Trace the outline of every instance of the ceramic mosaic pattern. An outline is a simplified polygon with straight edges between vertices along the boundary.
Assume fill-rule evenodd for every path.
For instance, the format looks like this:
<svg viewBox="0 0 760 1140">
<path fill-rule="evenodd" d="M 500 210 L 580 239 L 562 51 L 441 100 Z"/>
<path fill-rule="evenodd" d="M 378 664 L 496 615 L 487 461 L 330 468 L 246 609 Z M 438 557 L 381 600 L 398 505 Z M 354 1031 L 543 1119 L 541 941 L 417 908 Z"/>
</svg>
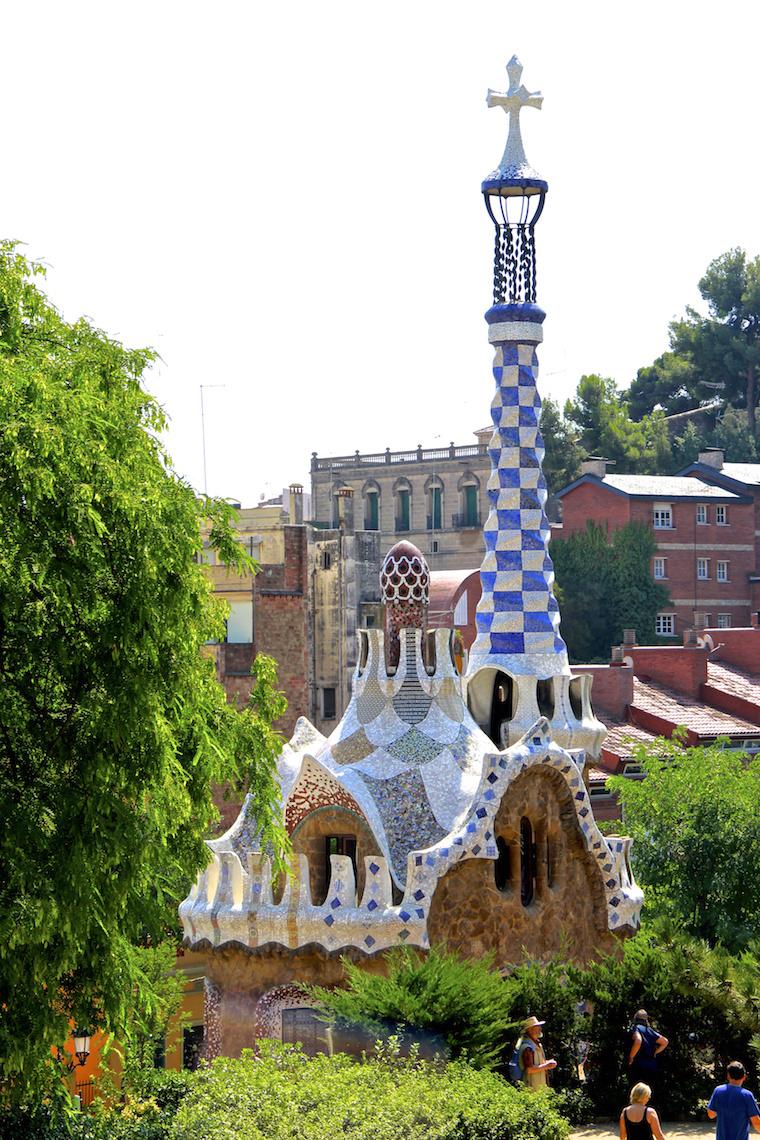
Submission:
<svg viewBox="0 0 760 1140">
<path fill-rule="evenodd" d="M 309 1008 L 313 1005 L 313 1001 L 296 985 L 278 986 L 262 995 L 256 1006 L 254 1016 L 254 1037 L 258 1039 L 264 1037 L 273 1038 L 277 1040 L 282 1040 L 282 1013 L 284 1009 Z"/>
<path fill-rule="evenodd" d="M 206 1061 L 210 1061 L 221 1055 L 221 991 L 217 985 L 208 978 L 204 978 L 204 1031 L 203 1056 Z"/>
<path fill-rule="evenodd" d="M 386 556 L 380 573 L 380 583 L 385 609 L 386 644 L 389 665 L 397 665 L 399 660 L 401 630 L 405 628 L 426 629 L 430 576 L 427 564 L 419 549 L 409 542 L 401 541 L 393 546 Z"/>
<path fill-rule="evenodd" d="M 541 403 L 536 386 L 538 367 L 535 344 L 540 338 L 543 312 L 532 305 L 506 305 L 493 308 L 488 315 L 496 351 L 493 373 L 498 386 L 490 409 L 495 429 L 489 446 L 492 468 L 487 491 L 491 507 L 484 531 L 486 551 L 481 568 L 482 595 L 477 608 L 477 637 L 471 650 L 468 674 L 485 665 L 496 665 L 508 671 L 542 677 L 569 671 L 565 645 L 559 633 L 559 609 L 552 590 L 554 575 L 548 552 L 550 527 L 544 510 L 548 491 L 541 467 L 544 449 L 539 427 Z M 504 315 L 501 327 L 494 318 Z M 498 338 L 517 336 L 522 340 Z"/>
<path fill-rule="evenodd" d="M 560 773 L 571 791 L 579 829 L 604 881 L 610 930 L 637 926 L 643 896 L 630 875 L 627 840 L 606 840 L 596 827 L 582 773 L 584 753 L 565 751 L 552 741 L 547 720 L 541 718 L 526 737 L 499 754 L 473 721 L 462 700 L 461 685 L 448 653 L 449 630 L 436 631 L 436 672 L 428 676 L 420 654 L 420 630 L 404 630 L 398 671 L 386 672 L 382 633 L 370 630 L 366 667 L 354 677 L 354 697 L 335 733 L 311 754 L 301 751 L 300 766 L 311 782 L 322 769 L 321 789 L 335 784 L 352 797 L 378 841 L 378 854 L 365 857 L 365 889 L 359 900 L 351 859 L 333 854 L 326 900 L 318 907 L 311 900 L 307 857 L 297 855 L 281 901 L 273 903 L 270 862 L 259 850 L 242 851 L 239 830 L 209 844 L 213 859 L 179 909 L 187 939 L 193 946 L 207 941 L 213 948 L 234 942 L 253 948 L 275 942 L 293 949 L 315 943 L 332 952 L 351 946 L 370 953 L 401 943 L 426 947 L 428 909 L 439 878 L 464 858 L 497 858 L 492 825 L 500 803 L 513 781 L 531 767 L 548 766 Z M 430 711 L 420 724 L 408 725 L 396 713 L 392 704 L 402 685 L 413 679 L 430 700 Z M 332 752 L 364 731 L 376 750 L 356 762 L 336 762 Z M 362 728 L 356 712 L 365 687 L 373 686 L 380 712 Z M 300 803 L 298 777 L 290 782 L 283 806 L 287 817 L 290 795 Z M 402 903 L 392 906 L 392 878 L 404 888 Z M 316 743 L 315 736 L 301 727 L 301 738 Z M 288 775 L 296 760 L 288 757 Z M 445 712 L 437 699 L 444 695 Z M 228 838 L 235 832 L 236 847 Z"/>
<path fill-rule="evenodd" d="M 321 767 L 311 762 L 306 757 L 300 775 L 288 799 L 285 811 L 285 823 L 289 836 L 308 814 L 317 808 L 327 806 L 337 806 L 346 808 L 361 816 L 361 810 L 353 797 Z"/>
</svg>

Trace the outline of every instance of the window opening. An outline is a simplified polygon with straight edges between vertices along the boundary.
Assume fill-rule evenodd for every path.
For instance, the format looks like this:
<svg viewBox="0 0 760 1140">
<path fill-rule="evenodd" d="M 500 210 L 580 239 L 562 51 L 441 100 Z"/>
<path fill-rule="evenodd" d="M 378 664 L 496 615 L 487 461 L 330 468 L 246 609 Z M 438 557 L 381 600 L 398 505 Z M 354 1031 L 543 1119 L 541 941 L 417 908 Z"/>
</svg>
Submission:
<svg viewBox="0 0 760 1140">
<path fill-rule="evenodd" d="M 726 582 L 729 580 L 728 567 L 729 565 L 727 561 L 718 561 L 716 569 L 716 579 L 720 582 Z"/>
<path fill-rule="evenodd" d="M 653 512 L 654 529 L 672 529 L 672 511 L 670 507 L 664 507 L 660 508 L 655 508 Z"/>
<path fill-rule="evenodd" d="M 503 746 L 501 739 L 501 729 L 503 724 L 511 719 L 513 715 L 513 680 L 509 675 L 503 672 L 497 672 L 492 695 L 490 730 L 489 734 L 492 741 L 500 750 Z"/>
<path fill-rule="evenodd" d="M 321 565 L 323 570 L 330 570 L 332 562 L 330 551 L 324 550 L 321 556 Z"/>
<path fill-rule="evenodd" d="M 657 614 L 655 621 L 655 633 L 662 636 L 671 636 L 675 634 L 675 614 Z"/>
<path fill-rule="evenodd" d="M 464 526 L 479 526 L 478 511 L 478 487 L 475 485 L 466 485 L 464 488 Z"/>
<path fill-rule="evenodd" d="M 182 1067 L 189 1071 L 195 1071 L 198 1067 L 200 1061 L 204 1035 L 204 1026 L 200 1024 L 183 1028 Z"/>
<path fill-rule="evenodd" d="M 653 561 L 653 575 L 655 579 L 662 579 L 666 578 L 666 559 L 663 557 L 655 557 Z"/>
<path fill-rule="evenodd" d="M 553 682 L 550 677 L 549 679 L 539 679 L 537 682 L 537 701 L 540 714 L 550 720 L 553 716 L 555 707 Z"/>
<path fill-rule="evenodd" d="M 336 714 L 336 691 L 334 687 L 323 688 L 323 718 L 327 720 L 335 719 Z"/>
<path fill-rule="evenodd" d="M 731 624 L 731 614 L 718 614 L 717 624 L 718 622 L 718 628 L 730 628 Z"/>
<path fill-rule="evenodd" d="M 398 506 L 398 513 L 396 521 L 396 531 L 408 531 L 410 528 L 410 491 L 407 489 L 400 489 L 397 494 Z"/>
<path fill-rule="evenodd" d="M 509 844 L 500 836 L 496 838 L 497 856 L 494 866 L 494 874 L 495 886 L 500 892 L 505 893 L 509 887 L 511 876 L 511 852 Z"/>
<path fill-rule="evenodd" d="M 704 504 L 698 504 L 696 510 L 696 520 L 698 524 L 707 524 L 708 520 L 707 506 Z"/>
<path fill-rule="evenodd" d="M 374 491 L 367 492 L 365 503 L 365 530 L 379 530 L 379 498 L 378 493 Z"/>
<path fill-rule="evenodd" d="M 697 558 L 697 578 L 700 580 L 709 580 L 709 559 L 705 558 Z"/>
<path fill-rule="evenodd" d="M 325 1025 L 318 1017 L 315 1010 L 305 1007 L 283 1009 L 281 1014 L 282 1022 L 282 1030 L 281 1035 L 283 1043 L 290 1044 L 300 1043 L 306 1055 L 311 1056 L 322 1050 L 325 1029 Z"/>
<path fill-rule="evenodd" d="M 716 525 L 727 525 L 727 508 L 724 506 L 716 506 Z"/>
<path fill-rule="evenodd" d="M 432 487 L 430 493 L 430 515 L 428 518 L 428 525 L 429 529 L 440 530 L 442 525 L 442 492 L 440 487 Z"/>
<path fill-rule="evenodd" d="M 533 901 L 535 888 L 535 848 L 532 825 L 527 818 L 523 817 L 520 823 L 520 855 L 521 865 L 520 869 L 521 883 L 521 903 L 525 908 Z"/>
</svg>

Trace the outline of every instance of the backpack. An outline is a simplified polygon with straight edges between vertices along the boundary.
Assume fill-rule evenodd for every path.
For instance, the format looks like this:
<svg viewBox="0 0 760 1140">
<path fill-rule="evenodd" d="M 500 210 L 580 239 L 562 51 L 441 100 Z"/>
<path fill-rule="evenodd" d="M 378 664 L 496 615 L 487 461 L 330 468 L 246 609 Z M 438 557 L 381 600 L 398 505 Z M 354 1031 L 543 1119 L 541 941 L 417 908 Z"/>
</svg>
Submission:
<svg viewBox="0 0 760 1140">
<path fill-rule="evenodd" d="M 522 1037 L 517 1043 L 507 1066 L 508 1074 L 509 1079 L 517 1084 L 524 1083 L 525 1079 L 524 1068 L 522 1062 L 522 1055 L 524 1044 Z"/>
</svg>

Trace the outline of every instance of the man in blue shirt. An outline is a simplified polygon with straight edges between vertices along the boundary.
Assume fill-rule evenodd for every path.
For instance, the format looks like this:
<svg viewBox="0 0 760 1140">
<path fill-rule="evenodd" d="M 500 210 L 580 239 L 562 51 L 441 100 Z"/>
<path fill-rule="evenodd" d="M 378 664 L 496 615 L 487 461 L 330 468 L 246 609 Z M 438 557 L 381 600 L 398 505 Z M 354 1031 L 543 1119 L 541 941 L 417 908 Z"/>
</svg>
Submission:
<svg viewBox="0 0 760 1140">
<path fill-rule="evenodd" d="M 716 1140 L 748 1140 L 750 1122 L 755 1131 L 760 1132 L 760 1111 L 753 1095 L 742 1086 L 746 1077 L 746 1071 L 742 1062 L 732 1061 L 727 1068 L 727 1083 L 716 1087 L 712 1094 L 707 1110 L 708 1116 L 712 1119 L 717 1118 Z"/>
</svg>

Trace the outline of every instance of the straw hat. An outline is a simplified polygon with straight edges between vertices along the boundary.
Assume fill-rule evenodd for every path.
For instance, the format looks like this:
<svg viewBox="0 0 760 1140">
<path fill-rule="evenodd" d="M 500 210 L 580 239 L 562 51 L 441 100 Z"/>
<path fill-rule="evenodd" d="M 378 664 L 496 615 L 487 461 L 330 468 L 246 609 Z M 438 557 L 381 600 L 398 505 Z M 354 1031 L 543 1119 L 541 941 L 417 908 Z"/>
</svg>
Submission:
<svg viewBox="0 0 760 1140">
<path fill-rule="evenodd" d="M 531 1028 L 535 1027 L 539 1027 L 544 1025 L 547 1023 L 544 1021 L 538 1020 L 535 1016 L 531 1016 L 524 1021 L 522 1027 L 523 1031 L 526 1031 Z"/>
</svg>

